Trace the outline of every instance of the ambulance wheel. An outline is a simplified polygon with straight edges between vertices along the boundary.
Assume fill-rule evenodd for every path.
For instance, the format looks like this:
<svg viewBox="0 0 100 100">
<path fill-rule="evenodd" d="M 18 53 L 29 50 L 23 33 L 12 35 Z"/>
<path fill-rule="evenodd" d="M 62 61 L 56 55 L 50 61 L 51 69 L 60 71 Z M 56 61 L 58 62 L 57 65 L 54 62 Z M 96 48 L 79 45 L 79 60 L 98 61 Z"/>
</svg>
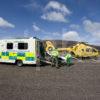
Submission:
<svg viewBox="0 0 100 100">
<path fill-rule="evenodd" d="M 24 64 L 23 63 L 21 60 L 17 60 L 16 63 L 17 66 L 20 67 Z"/>
</svg>

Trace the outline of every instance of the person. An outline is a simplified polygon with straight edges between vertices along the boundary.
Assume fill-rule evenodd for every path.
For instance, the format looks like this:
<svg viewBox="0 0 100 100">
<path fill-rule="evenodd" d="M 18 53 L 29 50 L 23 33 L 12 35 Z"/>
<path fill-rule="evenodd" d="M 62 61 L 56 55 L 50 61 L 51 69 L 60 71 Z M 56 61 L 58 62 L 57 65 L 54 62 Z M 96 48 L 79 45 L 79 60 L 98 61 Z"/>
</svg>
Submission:
<svg viewBox="0 0 100 100">
<path fill-rule="evenodd" d="M 53 49 L 51 52 L 51 64 L 52 68 L 54 66 L 57 68 L 59 68 L 59 60 L 58 62 L 59 53 L 57 49 Z"/>
<path fill-rule="evenodd" d="M 72 54 L 71 56 L 70 52 L 68 52 L 65 57 L 66 59 L 67 64 L 69 67 L 72 63 Z"/>
</svg>

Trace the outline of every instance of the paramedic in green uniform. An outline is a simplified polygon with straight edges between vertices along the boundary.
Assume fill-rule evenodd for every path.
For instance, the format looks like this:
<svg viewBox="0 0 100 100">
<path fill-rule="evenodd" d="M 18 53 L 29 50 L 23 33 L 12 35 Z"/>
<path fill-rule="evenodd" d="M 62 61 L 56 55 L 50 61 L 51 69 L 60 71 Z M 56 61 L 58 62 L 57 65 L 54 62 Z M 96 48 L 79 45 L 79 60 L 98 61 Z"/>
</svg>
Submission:
<svg viewBox="0 0 100 100">
<path fill-rule="evenodd" d="M 66 59 L 67 64 L 69 67 L 72 63 L 72 55 L 69 53 L 67 53 L 65 57 Z"/>
<path fill-rule="evenodd" d="M 51 52 L 51 59 L 52 63 L 51 61 L 52 65 L 51 63 L 52 68 L 54 66 L 56 66 L 56 68 L 59 68 L 58 62 L 59 63 L 58 61 L 59 53 L 57 49 L 53 49 Z"/>
</svg>

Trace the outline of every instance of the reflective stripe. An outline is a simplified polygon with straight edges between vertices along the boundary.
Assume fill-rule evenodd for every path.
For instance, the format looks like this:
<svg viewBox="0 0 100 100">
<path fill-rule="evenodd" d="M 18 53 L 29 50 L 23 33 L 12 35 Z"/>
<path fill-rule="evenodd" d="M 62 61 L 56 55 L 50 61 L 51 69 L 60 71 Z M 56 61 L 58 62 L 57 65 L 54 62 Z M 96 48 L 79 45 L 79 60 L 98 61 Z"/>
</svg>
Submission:
<svg viewBox="0 0 100 100">
<path fill-rule="evenodd" d="M 34 57 L 26 57 L 26 61 L 33 61 L 34 59 Z"/>
<path fill-rule="evenodd" d="M 59 56 L 59 52 L 57 50 L 53 50 L 52 52 L 51 50 L 51 55 L 54 56 Z"/>
<path fill-rule="evenodd" d="M 17 53 L 17 56 L 20 57 L 25 57 L 25 53 Z"/>
<path fill-rule="evenodd" d="M 25 57 L 17 57 L 18 60 L 25 60 Z"/>
<path fill-rule="evenodd" d="M 25 54 L 26 57 L 33 57 L 35 55 L 33 54 L 35 53 L 27 52 Z"/>
<path fill-rule="evenodd" d="M 31 52 L 17 52 L 19 53 L 13 52 L 0 52 L 0 59 L 7 60 L 16 60 L 17 59 L 27 61 L 34 61 L 35 59 L 35 53 Z"/>
<path fill-rule="evenodd" d="M 67 54 L 65 57 L 67 60 L 67 58 L 71 58 L 72 57 L 71 54 Z"/>
<path fill-rule="evenodd" d="M 9 59 L 12 60 L 16 60 L 18 58 L 15 56 L 9 56 Z"/>
<path fill-rule="evenodd" d="M 1 56 L 1 59 L 5 60 L 9 60 L 9 56 Z"/>
<path fill-rule="evenodd" d="M 17 56 L 17 53 L 13 52 L 9 52 L 9 56 Z"/>
</svg>

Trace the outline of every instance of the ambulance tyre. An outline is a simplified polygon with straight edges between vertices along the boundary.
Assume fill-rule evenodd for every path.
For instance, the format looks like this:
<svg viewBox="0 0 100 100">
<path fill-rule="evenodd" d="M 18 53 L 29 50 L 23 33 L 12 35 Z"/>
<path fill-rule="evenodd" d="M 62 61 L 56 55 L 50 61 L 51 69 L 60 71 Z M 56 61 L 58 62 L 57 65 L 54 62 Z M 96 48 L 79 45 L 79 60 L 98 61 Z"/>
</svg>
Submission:
<svg viewBox="0 0 100 100">
<path fill-rule="evenodd" d="M 20 67 L 24 64 L 23 63 L 21 60 L 17 60 L 16 63 L 17 66 Z"/>
</svg>

